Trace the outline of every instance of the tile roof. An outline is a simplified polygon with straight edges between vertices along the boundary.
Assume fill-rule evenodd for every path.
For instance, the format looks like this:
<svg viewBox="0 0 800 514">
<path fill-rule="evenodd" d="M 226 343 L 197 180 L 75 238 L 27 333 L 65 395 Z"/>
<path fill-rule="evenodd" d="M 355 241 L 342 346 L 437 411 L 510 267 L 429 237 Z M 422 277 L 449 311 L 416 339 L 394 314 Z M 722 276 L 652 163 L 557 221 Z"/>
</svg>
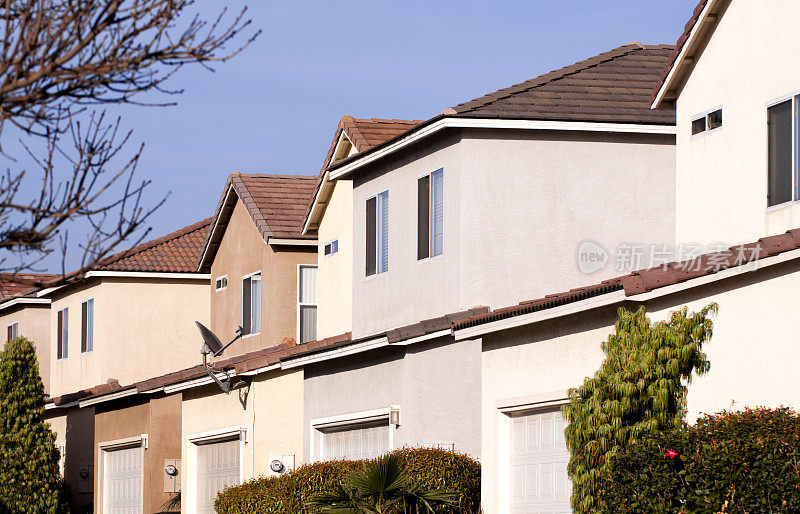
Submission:
<svg viewBox="0 0 800 514">
<path fill-rule="evenodd" d="M 724 251 L 705 254 L 692 261 L 672 262 L 662 266 L 636 271 L 630 274 L 604 281 L 599 284 L 587 286 L 525 302 L 512 306 L 496 309 L 488 313 L 474 316 L 454 323 L 452 329 L 457 330 L 551 308 L 620 290 L 628 297 L 648 292 L 657 289 L 685 282 L 692 279 L 708 276 L 755 261 L 800 248 L 800 229 L 794 229 L 783 234 L 761 238 L 755 242 L 731 247 Z"/>
<path fill-rule="evenodd" d="M 62 276 L 58 274 L 28 273 L 17 273 L 12 277 L 4 278 L 0 278 L 0 300 L 21 295 L 36 289 L 36 284 L 45 284 Z M 33 283 L 21 283 L 14 279 L 29 281 Z"/>
<path fill-rule="evenodd" d="M 149 272 L 195 272 L 202 247 L 208 235 L 212 219 L 208 218 L 158 238 L 146 242 L 101 260 L 93 269 L 107 271 Z"/>
<path fill-rule="evenodd" d="M 639 43 L 631 43 L 566 67 L 480 97 L 443 111 L 445 115 L 463 117 L 625 123 L 661 124 L 670 125 L 675 123 L 675 109 L 651 110 L 649 98 L 674 47 L 668 45 L 643 45 Z"/>
<path fill-rule="evenodd" d="M 317 177 L 306 175 L 248 174 L 235 172 L 230 174 L 215 212 L 212 229 L 205 242 L 201 256 L 200 269 L 209 269 L 237 200 L 240 199 L 265 242 L 271 238 L 288 239 L 315 239 L 315 235 L 303 235 L 302 232 L 307 206 L 315 192 Z M 233 191 L 236 195 L 230 195 L 228 191 Z"/>
</svg>

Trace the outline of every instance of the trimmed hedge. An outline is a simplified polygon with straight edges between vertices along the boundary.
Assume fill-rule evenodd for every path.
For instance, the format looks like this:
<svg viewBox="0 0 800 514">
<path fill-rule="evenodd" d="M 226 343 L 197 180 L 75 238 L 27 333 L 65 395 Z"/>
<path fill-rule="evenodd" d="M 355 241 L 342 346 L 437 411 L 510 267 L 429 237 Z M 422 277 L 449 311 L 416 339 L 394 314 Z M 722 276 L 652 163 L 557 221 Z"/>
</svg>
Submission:
<svg viewBox="0 0 800 514">
<path fill-rule="evenodd" d="M 610 470 L 604 475 L 599 499 L 606 509 L 621 512 L 690 512 L 707 513 L 800 512 L 800 415 L 786 408 L 772 410 L 760 408 L 703 417 L 695 424 L 637 440 L 611 457 Z"/>
<path fill-rule="evenodd" d="M 306 513 L 315 512 L 304 507 L 305 502 L 315 495 L 329 491 L 348 473 L 362 468 L 365 461 L 330 461 L 304 465 L 279 477 L 257 478 L 236 487 L 228 488 L 218 494 L 214 507 L 219 514 L 280 513 Z M 440 512 L 458 512 L 463 513 L 478 512 L 480 504 L 480 464 L 469 456 L 439 449 L 427 448 L 404 448 L 392 452 L 402 457 L 413 480 L 427 489 L 445 489 L 460 493 L 459 505 L 454 508 L 442 508 Z"/>
</svg>

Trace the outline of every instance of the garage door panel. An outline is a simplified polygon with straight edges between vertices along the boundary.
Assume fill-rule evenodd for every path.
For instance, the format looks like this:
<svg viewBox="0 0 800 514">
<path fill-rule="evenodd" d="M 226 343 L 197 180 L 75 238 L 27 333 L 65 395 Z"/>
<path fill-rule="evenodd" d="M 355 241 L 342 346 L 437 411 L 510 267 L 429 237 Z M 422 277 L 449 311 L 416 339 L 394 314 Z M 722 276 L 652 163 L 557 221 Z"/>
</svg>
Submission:
<svg viewBox="0 0 800 514">
<path fill-rule="evenodd" d="M 112 514 L 138 514 L 142 512 L 142 447 L 135 447 L 105 452 L 105 474 L 104 493 L 106 506 L 105 511 Z"/>
<path fill-rule="evenodd" d="M 545 513 L 570 512 L 571 485 L 566 472 L 569 456 L 563 433 L 566 424 L 559 410 L 552 410 L 511 418 L 511 511 L 517 513 Z"/>
<path fill-rule="evenodd" d="M 226 487 L 239 485 L 240 479 L 240 440 L 227 441 L 201 445 L 197 446 L 197 511 L 201 513 L 214 513 L 214 502 L 218 493 Z"/>
</svg>

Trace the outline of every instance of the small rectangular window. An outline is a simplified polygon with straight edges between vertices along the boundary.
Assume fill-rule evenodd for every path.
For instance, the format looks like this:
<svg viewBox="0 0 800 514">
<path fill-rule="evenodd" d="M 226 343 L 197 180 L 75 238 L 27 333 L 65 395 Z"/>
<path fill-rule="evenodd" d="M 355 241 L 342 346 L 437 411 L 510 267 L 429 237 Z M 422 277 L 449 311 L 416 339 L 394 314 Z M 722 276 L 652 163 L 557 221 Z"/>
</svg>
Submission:
<svg viewBox="0 0 800 514">
<path fill-rule="evenodd" d="M 57 312 L 57 359 L 66 359 L 68 356 L 68 308 L 63 308 Z"/>
<path fill-rule="evenodd" d="M 707 113 L 692 120 L 692 135 L 696 135 L 722 127 L 722 109 L 718 109 Z"/>
<path fill-rule="evenodd" d="M 329 256 L 338 253 L 338 239 L 336 239 L 329 242 L 324 245 L 324 256 Z"/>
<path fill-rule="evenodd" d="M 298 318 L 299 342 L 303 343 L 316 340 L 317 310 L 317 266 L 307 265 L 299 266 L 298 279 Z"/>
<path fill-rule="evenodd" d="M 793 123 L 792 116 L 792 99 L 787 101 L 768 107 L 768 206 L 773 206 L 791 201 L 793 197 L 793 154 L 792 127 Z"/>
<path fill-rule="evenodd" d="M 438 255 L 443 254 L 443 169 L 440 169 L 418 179 L 418 218 L 417 222 L 418 234 L 418 249 L 417 256 L 419 260 Z"/>
<path fill-rule="evenodd" d="M 19 323 L 16 322 L 9 324 L 7 328 L 7 341 L 11 341 L 16 339 L 19 336 L 18 331 L 18 324 Z"/>
<path fill-rule="evenodd" d="M 366 201 L 366 275 L 368 276 L 388 271 L 388 250 L 389 194 L 387 190 Z"/>
<path fill-rule="evenodd" d="M 227 280 L 227 276 L 226 275 L 216 279 L 215 284 L 215 289 L 216 291 L 220 291 L 226 289 L 228 284 Z"/>
<path fill-rule="evenodd" d="M 91 352 L 93 349 L 93 310 L 94 300 L 90 299 L 82 303 L 81 318 L 81 353 Z"/>
<path fill-rule="evenodd" d="M 708 130 L 712 130 L 718 128 L 722 126 L 722 111 L 723 110 L 719 109 L 712 112 L 707 115 L 707 124 Z"/>
<path fill-rule="evenodd" d="M 705 116 L 692 120 L 692 135 L 695 135 L 705 131 L 706 129 L 706 120 Z"/>
<path fill-rule="evenodd" d="M 261 297 L 261 273 L 259 272 L 243 278 L 243 293 L 242 297 L 243 313 L 243 320 L 242 324 L 243 330 L 243 335 L 260 333 Z"/>
</svg>

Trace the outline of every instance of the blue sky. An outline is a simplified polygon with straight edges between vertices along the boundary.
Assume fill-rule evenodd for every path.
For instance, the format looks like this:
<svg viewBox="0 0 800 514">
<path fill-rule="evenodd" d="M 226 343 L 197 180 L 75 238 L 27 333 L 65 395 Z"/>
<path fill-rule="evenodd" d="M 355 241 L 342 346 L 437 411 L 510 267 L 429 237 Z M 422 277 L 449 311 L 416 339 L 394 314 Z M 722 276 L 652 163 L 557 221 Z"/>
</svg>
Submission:
<svg viewBox="0 0 800 514">
<path fill-rule="evenodd" d="M 123 125 L 134 131 L 133 140 L 146 143 L 137 175 L 153 180 L 148 197 L 154 202 L 168 191 L 171 197 L 151 221 L 153 238 L 212 215 L 229 171 L 310 174 L 318 173 L 340 116 L 427 119 L 447 107 L 570 64 L 631 41 L 674 44 L 697 0 L 507 0 L 503 2 L 470 0 L 385 1 L 381 0 L 280 2 L 231 0 L 226 3 L 234 10 L 248 4 L 254 27 L 264 30 L 260 37 L 233 61 L 215 66 L 215 74 L 199 68 L 186 68 L 171 81 L 172 87 L 185 89 L 178 106 L 166 108 L 121 107 L 111 111 L 123 116 Z M 210 14 L 218 12 L 220 2 L 199 0 L 194 9 Z M 50 259 L 48 268 L 58 263 Z"/>
</svg>

